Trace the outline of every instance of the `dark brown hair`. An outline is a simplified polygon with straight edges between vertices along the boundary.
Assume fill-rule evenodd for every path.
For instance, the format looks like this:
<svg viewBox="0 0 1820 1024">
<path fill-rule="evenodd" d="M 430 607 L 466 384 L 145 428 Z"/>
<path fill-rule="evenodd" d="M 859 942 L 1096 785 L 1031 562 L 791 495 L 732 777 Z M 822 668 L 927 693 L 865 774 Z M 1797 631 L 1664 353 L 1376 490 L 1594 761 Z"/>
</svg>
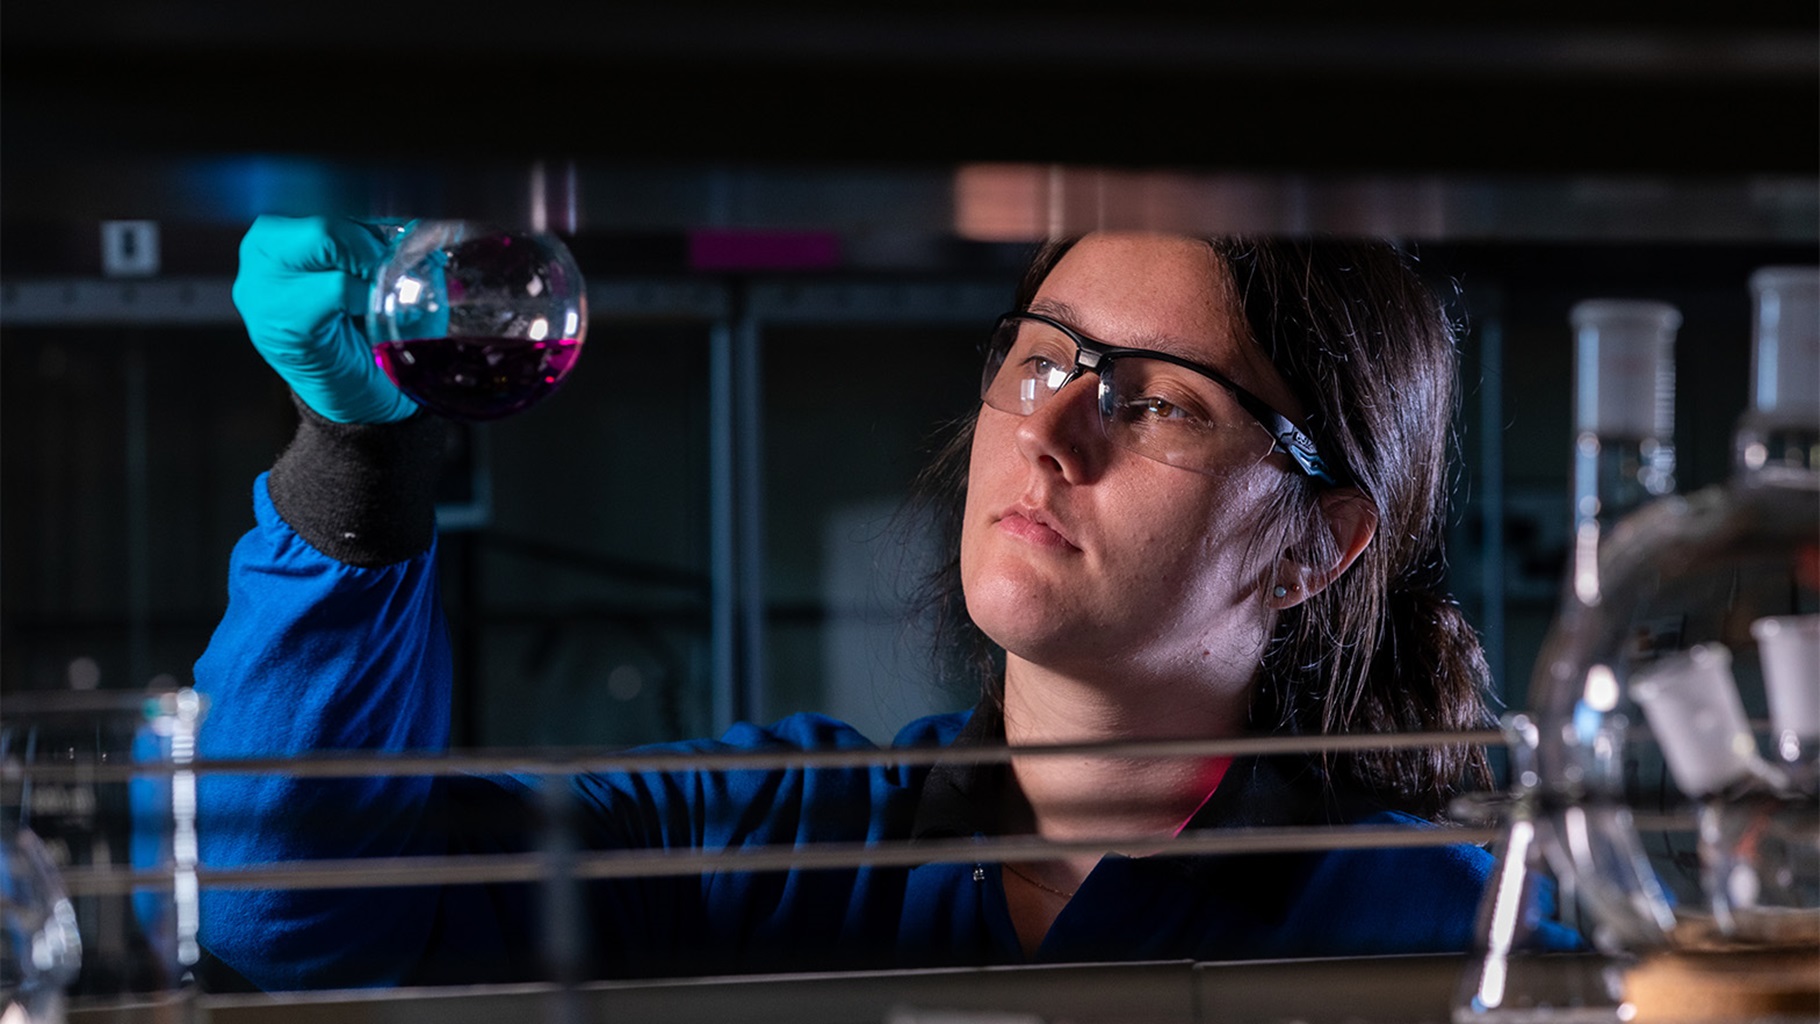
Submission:
<svg viewBox="0 0 1820 1024">
<path fill-rule="evenodd" d="M 1346 573 L 1322 591 L 1280 614 L 1260 667 L 1251 710 L 1252 726 L 1262 732 L 1315 734 L 1474 729 L 1492 724 L 1486 700 L 1488 674 L 1478 638 L 1445 588 L 1444 534 L 1457 356 L 1451 319 L 1401 251 L 1383 241 L 1227 238 L 1208 242 L 1229 270 L 1250 333 L 1308 412 L 1306 424 L 1323 454 L 1377 512 L 1376 536 Z M 994 696 L 1003 690 L 1003 653 L 970 621 L 961 589 L 958 550 L 974 416 L 959 421 L 917 483 L 920 504 L 938 520 L 947 556 L 924 589 L 947 672 L 974 676 Z M 1365 789 L 1388 805 L 1430 818 L 1442 816 L 1449 799 L 1464 788 L 1488 786 L 1492 780 L 1482 747 L 1447 747 L 1338 754 L 1325 761 L 1333 783 Z M 1266 521 L 1277 525 L 1256 541 L 1308 565 L 1333 564 L 1338 555 L 1319 500 L 1322 485 L 1298 473 L 1284 473 Z M 1047 243 L 1035 254 L 1017 291 L 1017 309 L 1025 308 L 1073 240 Z"/>
</svg>

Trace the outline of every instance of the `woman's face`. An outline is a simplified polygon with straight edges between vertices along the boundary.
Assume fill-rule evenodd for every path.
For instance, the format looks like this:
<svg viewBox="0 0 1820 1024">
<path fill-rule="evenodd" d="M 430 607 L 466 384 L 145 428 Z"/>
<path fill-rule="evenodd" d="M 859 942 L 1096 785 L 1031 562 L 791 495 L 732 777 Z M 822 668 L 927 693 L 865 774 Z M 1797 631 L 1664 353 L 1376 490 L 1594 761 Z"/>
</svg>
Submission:
<svg viewBox="0 0 1820 1024">
<path fill-rule="evenodd" d="M 1109 443 L 1098 422 L 1095 375 L 1084 374 L 1027 417 L 981 407 L 972 446 L 961 550 L 962 581 L 971 618 L 1013 657 L 1086 677 L 1110 671 L 1127 680 L 1227 677 L 1251 678 L 1272 616 L 1259 589 L 1273 584 L 1278 552 L 1251 543 L 1263 523 L 1265 503 L 1288 465 L 1284 456 L 1235 453 L 1231 471 L 1218 477 L 1168 465 Z M 1067 252 L 1043 283 L 1030 307 L 1110 345 L 1162 350 L 1208 365 L 1292 417 L 1301 412 L 1262 352 L 1246 338 L 1227 272 L 1204 241 L 1154 234 L 1097 234 L 1083 239 Z"/>
</svg>

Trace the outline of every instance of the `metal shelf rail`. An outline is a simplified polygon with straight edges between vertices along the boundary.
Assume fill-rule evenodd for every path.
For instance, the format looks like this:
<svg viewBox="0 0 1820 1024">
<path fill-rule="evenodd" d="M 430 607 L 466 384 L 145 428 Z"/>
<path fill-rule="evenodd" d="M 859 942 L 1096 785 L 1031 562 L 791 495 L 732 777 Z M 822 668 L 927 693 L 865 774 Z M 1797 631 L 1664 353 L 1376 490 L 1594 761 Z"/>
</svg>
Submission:
<svg viewBox="0 0 1820 1024">
<path fill-rule="evenodd" d="M 387 1020 L 865 1020 L 909 1024 L 946 1021 L 1163 1020 L 1335 1019 L 1320 1007 L 1357 1019 L 1361 1004 L 1396 1020 L 1443 1019 L 1464 965 L 1458 958 L 1394 958 L 1384 961 L 1282 965 L 1129 964 L 1080 967 L 886 972 L 632 983 L 514 986 L 246 997 L 185 991 L 154 1000 L 144 996 L 85 997 L 72 1004 L 71 1021 L 163 1020 L 176 1010 L 193 1021 Z M 10 756 L 0 767 L 0 785 L 15 795 L 26 784 L 99 787 L 164 776 L 187 781 L 210 774 L 272 774 L 319 779 L 391 775 L 432 776 L 503 772 L 549 777 L 613 771 L 797 769 L 949 763 L 1000 763 L 1016 757 L 1077 757 L 1087 753 L 1128 757 L 1235 756 L 1501 742 L 1500 733 L 1487 731 L 1315 737 L 1265 737 L 1160 743 L 1062 744 L 1053 746 L 758 752 L 703 754 L 567 751 L 374 754 L 328 752 L 300 758 L 26 763 Z M 705 872 L 927 863 L 953 858 L 979 862 L 1114 850 L 1129 844 L 1116 837 L 1065 842 L 1027 838 L 768 847 L 749 851 L 575 851 L 558 837 L 548 837 L 539 852 L 526 855 L 293 862 L 215 868 L 194 864 L 138 871 L 123 865 L 71 867 L 62 878 L 71 896 L 93 898 L 172 890 L 350 888 L 500 882 L 564 885 L 585 879 L 673 876 Z M 1171 854 L 1241 853 L 1492 842 L 1495 828 L 1296 827 L 1207 831 L 1151 845 Z M 15 717 L 57 701 L 109 705 L 109 694 L 20 695 L 7 709 Z"/>
</svg>

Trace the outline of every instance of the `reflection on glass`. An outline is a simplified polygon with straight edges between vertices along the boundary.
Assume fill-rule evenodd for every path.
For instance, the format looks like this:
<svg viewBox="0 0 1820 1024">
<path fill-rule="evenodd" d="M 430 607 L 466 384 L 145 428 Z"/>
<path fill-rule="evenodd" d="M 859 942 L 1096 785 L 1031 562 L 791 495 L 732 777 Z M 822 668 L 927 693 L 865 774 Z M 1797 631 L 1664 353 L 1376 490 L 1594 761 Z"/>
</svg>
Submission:
<svg viewBox="0 0 1820 1024">
<path fill-rule="evenodd" d="M 369 330 L 378 364 L 402 391 L 433 412 L 463 420 L 492 420 L 523 411 L 553 393 L 573 370 L 586 333 L 586 286 L 565 244 L 554 234 L 509 231 L 461 221 L 419 221 L 401 229 L 376 279 L 370 303 Z M 552 324 L 564 327 L 552 337 Z"/>
</svg>

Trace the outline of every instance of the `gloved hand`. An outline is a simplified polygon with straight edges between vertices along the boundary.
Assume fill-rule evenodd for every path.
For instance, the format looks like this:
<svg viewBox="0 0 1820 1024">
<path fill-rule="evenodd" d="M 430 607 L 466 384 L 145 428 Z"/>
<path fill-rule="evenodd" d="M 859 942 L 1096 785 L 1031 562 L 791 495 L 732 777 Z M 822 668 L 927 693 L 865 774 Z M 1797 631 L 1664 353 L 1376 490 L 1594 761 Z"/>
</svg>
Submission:
<svg viewBox="0 0 1820 1024">
<path fill-rule="evenodd" d="M 352 423 L 386 423 L 408 418 L 418 407 L 391 382 L 377 364 L 362 326 L 372 274 L 385 257 L 387 247 L 376 227 L 344 218 L 258 217 L 241 242 L 239 270 L 231 294 L 258 352 L 288 383 L 305 404 L 329 420 Z"/>
</svg>

